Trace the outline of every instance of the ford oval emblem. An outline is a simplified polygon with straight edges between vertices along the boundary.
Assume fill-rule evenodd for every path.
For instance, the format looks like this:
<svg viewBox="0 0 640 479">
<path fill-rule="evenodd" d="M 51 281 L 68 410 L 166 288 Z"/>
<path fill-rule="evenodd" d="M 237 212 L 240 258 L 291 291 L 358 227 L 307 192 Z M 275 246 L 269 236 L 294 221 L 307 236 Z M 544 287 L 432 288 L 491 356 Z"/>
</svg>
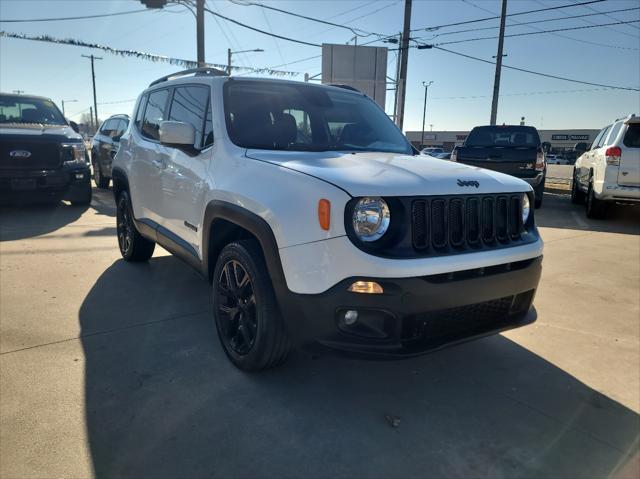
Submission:
<svg viewBox="0 0 640 479">
<path fill-rule="evenodd" d="M 31 156 L 31 152 L 26 150 L 14 150 L 9 153 L 10 157 L 15 158 L 28 158 Z"/>
</svg>

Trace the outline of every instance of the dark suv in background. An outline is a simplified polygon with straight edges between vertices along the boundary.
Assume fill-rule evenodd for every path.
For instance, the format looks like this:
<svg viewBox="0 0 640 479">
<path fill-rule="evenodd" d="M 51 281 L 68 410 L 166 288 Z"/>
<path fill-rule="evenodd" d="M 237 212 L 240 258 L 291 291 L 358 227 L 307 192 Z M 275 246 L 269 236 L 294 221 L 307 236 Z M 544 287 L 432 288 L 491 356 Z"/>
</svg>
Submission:
<svg viewBox="0 0 640 479">
<path fill-rule="evenodd" d="M 537 129 L 531 126 L 511 125 L 503 125 L 499 126 L 481 126 L 473 128 L 467 137 L 463 146 L 454 148 L 450 160 L 499 172 L 514 176 L 527 182 L 533 187 L 535 194 L 535 207 L 539 208 L 542 203 L 546 174 L 546 167 L 545 156 Z"/>
<path fill-rule="evenodd" d="M 121 137 L 128 127 L 129 121 L 129 115 L 119 114 L 112 116 L 104 121 L 92 140 L 91 151 L 91 156 L 95 183 L 98 188 L 108 188 L 112 175 L 112 162 L 118 150 Z"/>
<path fill-rule="evenodd" d="M 44 97 L 21 95 L 0 94 L 0 199 L 9 200 L 31 201 L 45 199 L 54 201 L 68 200 L 75 205 L 89 205 L 92 195 L 90 180 L 90 170 L 83 139 L 77 132 L 77 124 L 67 121 L 52 100 Z"/>
</svg>

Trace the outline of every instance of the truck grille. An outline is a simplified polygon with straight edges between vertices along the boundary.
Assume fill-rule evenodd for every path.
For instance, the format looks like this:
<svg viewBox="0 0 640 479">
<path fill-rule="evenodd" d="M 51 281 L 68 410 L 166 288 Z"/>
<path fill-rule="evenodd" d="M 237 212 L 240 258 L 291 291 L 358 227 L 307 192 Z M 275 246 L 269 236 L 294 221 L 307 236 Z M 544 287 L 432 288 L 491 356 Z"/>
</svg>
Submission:
<svg viewBox="0 0 640 479">
<path fill-rule="evenodd" d="M 61 164 L 61 153 L 59 143 L 48 139 L 45 141 L 41 139 L 32 138 L 26 139 L 22 137 L 11 138 L 9 134 L 4 137 L 0 137 L 0 169 L 9 170 L 32 170 L 36 169 L 40 170 L 55 169 L 59 168 Z M 27 157 L 15 157 L 11 156 L 11 151 L 26 151 L 31 154 Z"/>
<path fill-rule="evenodd" d="M 422 253 L 456 251 L 471 249 L 499 247 L 521 240 L 523 232 L 521 209 L 521 195 L 484 195 L 480 196 L 419 198 L 412 201 L 411 210 L 412 244 L 415 251 Z"/>
</svg>

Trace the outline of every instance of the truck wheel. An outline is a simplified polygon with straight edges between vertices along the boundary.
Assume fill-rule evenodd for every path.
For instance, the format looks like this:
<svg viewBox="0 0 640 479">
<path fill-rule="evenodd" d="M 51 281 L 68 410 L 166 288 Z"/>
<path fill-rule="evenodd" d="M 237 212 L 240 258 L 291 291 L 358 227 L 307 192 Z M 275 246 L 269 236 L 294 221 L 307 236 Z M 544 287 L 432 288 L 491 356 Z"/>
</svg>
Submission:
<svg viewBox="0 0 640 479">
<path fill-rule="evenodd" d="M 544 190 L 545 186 L 545 180 L 543 180 L 543 182 L 539 186 L 534 189 L 534 196 L 535 194 L 534 205 L 535 209 L 537 209 L 541 207 L 542 206 Z"/>
<path fill-rule="evenodd" d="M 259 371 L 277 366 L 284 362 L 291 348 L 290 342 L 277 303 L 267 268 L 257 240 L 243 240 L 228 244 L 220 253 L 215 267 L 213 279 L 213 297 L 214 317 L 220 341 L 227 356 L 235 366 L 244 371 Z"/>
<path fill-rule="evenodd" d="M 98 162 L 93 162 L 94 179 L 95 183 L 98 188 L 104 189 L 109 188 L 110 178 L 104 177 L 102 173 Z"/>
<path fill-rule="evenodd" d="M 584 204 L 585 200 L 585 196 L 583 192 L 579 189 L 579 182 L 574 172 L 572 180 L 571 195 L 571 199 L 572 203 L 577 204 Z"/>
<path fill-rule="evenodd" d="M 85 190 L 82 194 L 82 196 L 76 199 L 70 200 L 70 203 L 74 206 L 86 206 L 90 205 L 92 198 L 92 190 L 91 186 L 90 181 L 86 185 Z"/>
<path fill-rule="evenodd" d="M 593 184 L 590 182 L 587 194 L 586 203 L 586 217 L 594 219 L 605 219 L 608 207 L 607 202 L 600 200 L 596 198 L 593 189 Z"/>
<path fill-rule="evenodd" d="M 141 236 L 133 223 L 133 218 L 129 195 L 127 191 L 122 191 L 118 197 L 116 214 L 117 224 L 117 235 L 119 247 L 122 256 L 126 261 L 135 262 L 141 262 L 146 261 L 152 257 L 155 246 L 155 243 Z"/>
</svg>

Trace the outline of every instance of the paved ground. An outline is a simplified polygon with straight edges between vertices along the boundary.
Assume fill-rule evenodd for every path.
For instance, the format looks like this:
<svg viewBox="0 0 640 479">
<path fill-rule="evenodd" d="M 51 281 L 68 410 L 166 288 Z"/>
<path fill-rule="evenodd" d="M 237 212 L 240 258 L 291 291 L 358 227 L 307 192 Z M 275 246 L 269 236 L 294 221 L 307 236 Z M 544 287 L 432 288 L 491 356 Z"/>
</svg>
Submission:
<svg viewBox="0 0 640 479">
<path fill-rule="evenodd" d="M 551 178 L 569 180 L 570 181 L 573 169 L 573 165 L 547 165 L 547 178 Z"/>
<path fill-rule="evenodd" d="M 371 362 L 297 353 L 283 368 L 253 376 L 236 371 L 223 356 L 209 316 L 208 286 L 184 264 L 160 251 L 145 265 L 128 265 L 119 258 L 114 235 L 114 210 L 110 193 L 97 192 L 90 209 L 62 206 L 0 209 L 0 478 L 87 477 L 382 477 L 496 477 L 637 478 L 639 474 L 640 390 L 640 215 L 637 209 L 618 211 L 613 219 L 602 222 L 587 221 L 581 208 L 572 206 L 566 196 L 547 195 L 538 219 L 546 245 L 543 280 L 535 303 L 540 318 L 535 325 L 409 361 Z M 385 420 L 385 414 L 401 418 L 395 430 Z"/>
</svg>

